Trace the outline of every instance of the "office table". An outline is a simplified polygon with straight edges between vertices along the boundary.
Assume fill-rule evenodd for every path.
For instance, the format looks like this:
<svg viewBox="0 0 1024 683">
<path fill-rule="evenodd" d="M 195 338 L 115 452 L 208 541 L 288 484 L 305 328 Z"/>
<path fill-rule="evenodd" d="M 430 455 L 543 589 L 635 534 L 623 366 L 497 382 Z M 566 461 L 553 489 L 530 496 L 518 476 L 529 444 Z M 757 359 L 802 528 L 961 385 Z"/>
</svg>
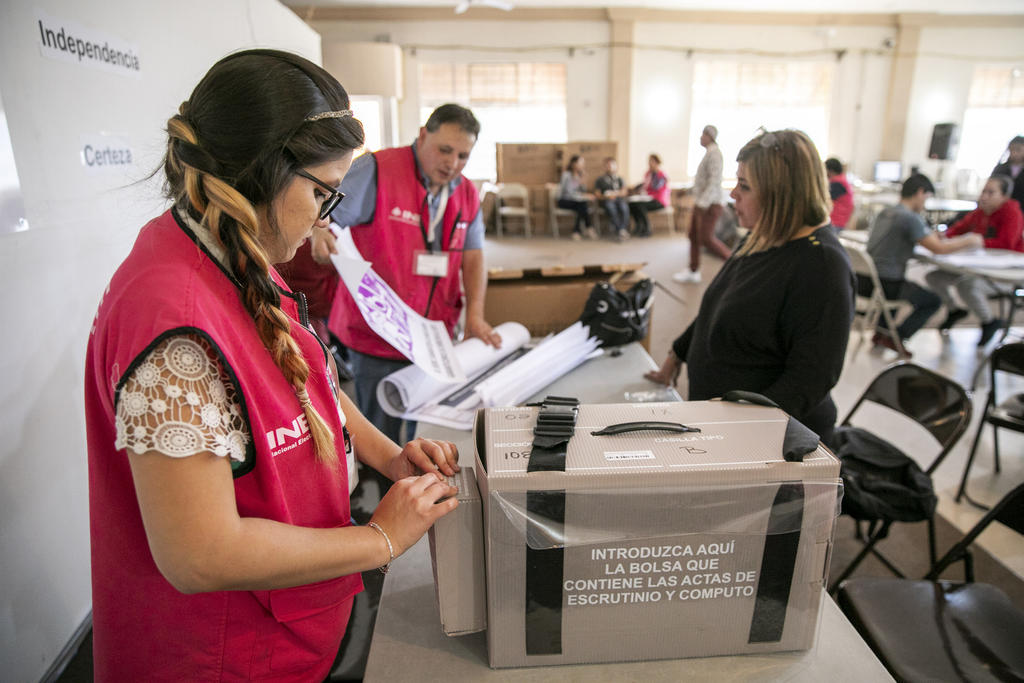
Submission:
<svg viewBox="0 0 1024 683">
<path fill-rule="evenodd" d="M 988 249 L 940 255 L 935 254 L 918 244 L 914 251 L 913 258 L 918 261 L 947 271 L 965 275 L 974 275 L 987 281 L 995 291 L 1005 293 L 1009 302 L 1009 310 L 1002 314 L 1005 322 L 1000 341 L 1004 340 L 1012 324 L 1016 311 L 1024 305 L 1024 254 L 1003 249 Z M 863 246 L 867 244 L 869 231 L 856 231 L 844 230 L 839 233 L 840 239 Z"/>
<path fill-rule="evenodd" d="M 928 197 L 925 202 L 924 212 L 929 221 L 932 225 L 947 224 L 958 215 L 961 213 L 972 211 L 977 207 L 977 202 L 972 200 L 953 199 L 934 197 Z"/>
<path fill-rule="evenodd" d="M 431 567 L 428 542 L 425 537 L 393 563 L 385 581 L 365 674 L 366 681 L 443 680 L 447 682 L 488 680 L 505 681 L 593 681 L 616 680 L 675 681 L 685 680 L 802 681 L 890 681 L 891 677 L 828 595 L 822 596 L 817 646 L 807 651 L 653 661 L 491 670 L 488 666 L 486 632 L 450 638 L 442 633 Z M 561 378 L 535 397 L 537 401 L 550 394 L 577 397 L 588 403 L 624 402 L 624 392 L 656 390 L 657 386 L 641 378 L 644 372 L 657 366 L 638 343 L 623 346 L 621 355 L 595 358 Z M 453 441 L 460 449 L 462 467 L 473 464 L 472 433 L 421 423 L 416 435 Z"/>
<path fill-rule="evenodd" d="M 980 277 L 988 283 L 993 291 L 1005 295 L 1008 301 L 1008 310 L 1001 314 L 1005 322 L 999 342 L 1005 339 L 1013 322 L 1014 316 L 1024 300 L 1024 253 L 998 249 L 988 249 L 942 255 L 937 255 L 919 246 L 915 248 L 914 258 L 921 262 L 933 265 L 943 270 L 959 274 Z"/>
</svg>

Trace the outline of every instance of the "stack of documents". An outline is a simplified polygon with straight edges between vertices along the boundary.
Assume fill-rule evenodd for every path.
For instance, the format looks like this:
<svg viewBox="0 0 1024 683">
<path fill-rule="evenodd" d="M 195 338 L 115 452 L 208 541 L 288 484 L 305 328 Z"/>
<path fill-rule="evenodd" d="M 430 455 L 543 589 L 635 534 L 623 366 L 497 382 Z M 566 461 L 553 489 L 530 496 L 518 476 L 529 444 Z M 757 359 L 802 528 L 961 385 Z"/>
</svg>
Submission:
<svg viewBox="0 0 1024 683">
<path fill-rule="evenodd" d="M 478 409 L 486 407 L 513 406 L 521 403 L 584 361 L 601 353 L 596 339 L 589 336 L 589 329 L 578 322 L 559 333 L 545 339 L 532 350 L 525 349 L 530 334 L 520 323 L 506 322 L 495 328 L 502 338 L 502 347 L 496 350 L 477 339 L 466 340 L 453 348 L 459 364 L 470 379 L 466 383 L 448 382 L 434 378 L 416 365 L 409 366 L 387 376 L 377 386 L 377 399 L 388 414 L 405 419 L 428 422 L 458 429 L 471 429 Z"/>
</svg>

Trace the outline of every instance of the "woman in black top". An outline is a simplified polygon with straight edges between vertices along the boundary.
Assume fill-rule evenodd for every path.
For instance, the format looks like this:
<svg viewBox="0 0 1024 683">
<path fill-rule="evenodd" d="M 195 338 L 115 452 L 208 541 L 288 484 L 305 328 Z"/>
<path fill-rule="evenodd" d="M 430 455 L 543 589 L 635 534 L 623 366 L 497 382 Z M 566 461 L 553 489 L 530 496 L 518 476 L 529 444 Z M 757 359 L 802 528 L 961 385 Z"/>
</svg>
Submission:
<svg viewBox="0 0 1024 683">
<path fill-rule="evenodd" d="M 837 411 L 829 393 L 840 377 L 854 309 L 854 279 L 848 259 L 829 224 L 830 200 L 822 162 L 812 141 L 801 131 L 787 130 L 762 133 L 746 144 L 738 155 L 738 184 L 731 194 L 740 224 L 751 232 L 709 285 L 695 320 L 677 340 L 660 368 L 645 375 L 650 380 L 666 384 L 675 383 L 684 362 L 687 366 L 690 401 L 719 397 L 729 390 L 740 389 L 763 393 L 826 440 L 834 427 Z"/>
</svg>

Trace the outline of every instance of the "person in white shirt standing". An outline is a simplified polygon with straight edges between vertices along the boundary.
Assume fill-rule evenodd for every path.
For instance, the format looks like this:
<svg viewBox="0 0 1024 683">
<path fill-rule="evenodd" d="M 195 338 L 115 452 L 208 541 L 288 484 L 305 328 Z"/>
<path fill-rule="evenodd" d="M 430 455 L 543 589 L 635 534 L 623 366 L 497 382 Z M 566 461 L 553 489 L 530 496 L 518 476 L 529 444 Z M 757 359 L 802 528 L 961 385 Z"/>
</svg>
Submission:
<svg viewBox="0 0 1024 683">
<path fill-rule="evenodd" d="M 693 191 L 696 201 L 689 232 L 690 246 L 690 255 L 689 268 L 674 274 L 673 279 L 678 282 L 700 283 L 701 279 L 700 270 L 701 247 L 705 246 L 714 254 L 725 260 L 731 255 L 731 250 L 714 235 L 714 228 L 722 213 L 725 196 L 722 188 L 723 160 L 721 152 L 716 142 L 718 132 L 716 126 L 708 125 L 703 128 L 699 143 L 707 150 L 696 171 Z"/>
</svg>

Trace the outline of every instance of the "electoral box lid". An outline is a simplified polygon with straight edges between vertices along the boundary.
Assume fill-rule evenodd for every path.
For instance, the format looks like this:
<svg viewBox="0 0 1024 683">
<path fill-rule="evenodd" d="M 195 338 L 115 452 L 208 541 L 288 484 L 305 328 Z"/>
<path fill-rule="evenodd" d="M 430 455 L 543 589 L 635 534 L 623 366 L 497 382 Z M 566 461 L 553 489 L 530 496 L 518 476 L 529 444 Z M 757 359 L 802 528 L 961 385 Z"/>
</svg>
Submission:
<svg viewBox="0 0 1024 683">
<path fill-rule="evenodd" d="M 569 441 L 564 472 L 527 472 L 538 407 L 491 408 L 478 420 L 476 441 L 481 470 L 492 490 L 590 489 L 701 484 L 749 483 L 796 480 L 828 480 L 838 478 L 839 462 L 824 446 L 805 456 L 802 462 L 787 462 L 783 456 L 783 444 L 789 416 L 780 409 L 721 401 L 581 405 L 573 437 Z M 648 421 L 670 422 L 698 428 L 700 432 L 680 433 L 656 430 L 645 430 L 609 436 L 596 436 L 591 433 L 613 424 Z"/>
</svg>

